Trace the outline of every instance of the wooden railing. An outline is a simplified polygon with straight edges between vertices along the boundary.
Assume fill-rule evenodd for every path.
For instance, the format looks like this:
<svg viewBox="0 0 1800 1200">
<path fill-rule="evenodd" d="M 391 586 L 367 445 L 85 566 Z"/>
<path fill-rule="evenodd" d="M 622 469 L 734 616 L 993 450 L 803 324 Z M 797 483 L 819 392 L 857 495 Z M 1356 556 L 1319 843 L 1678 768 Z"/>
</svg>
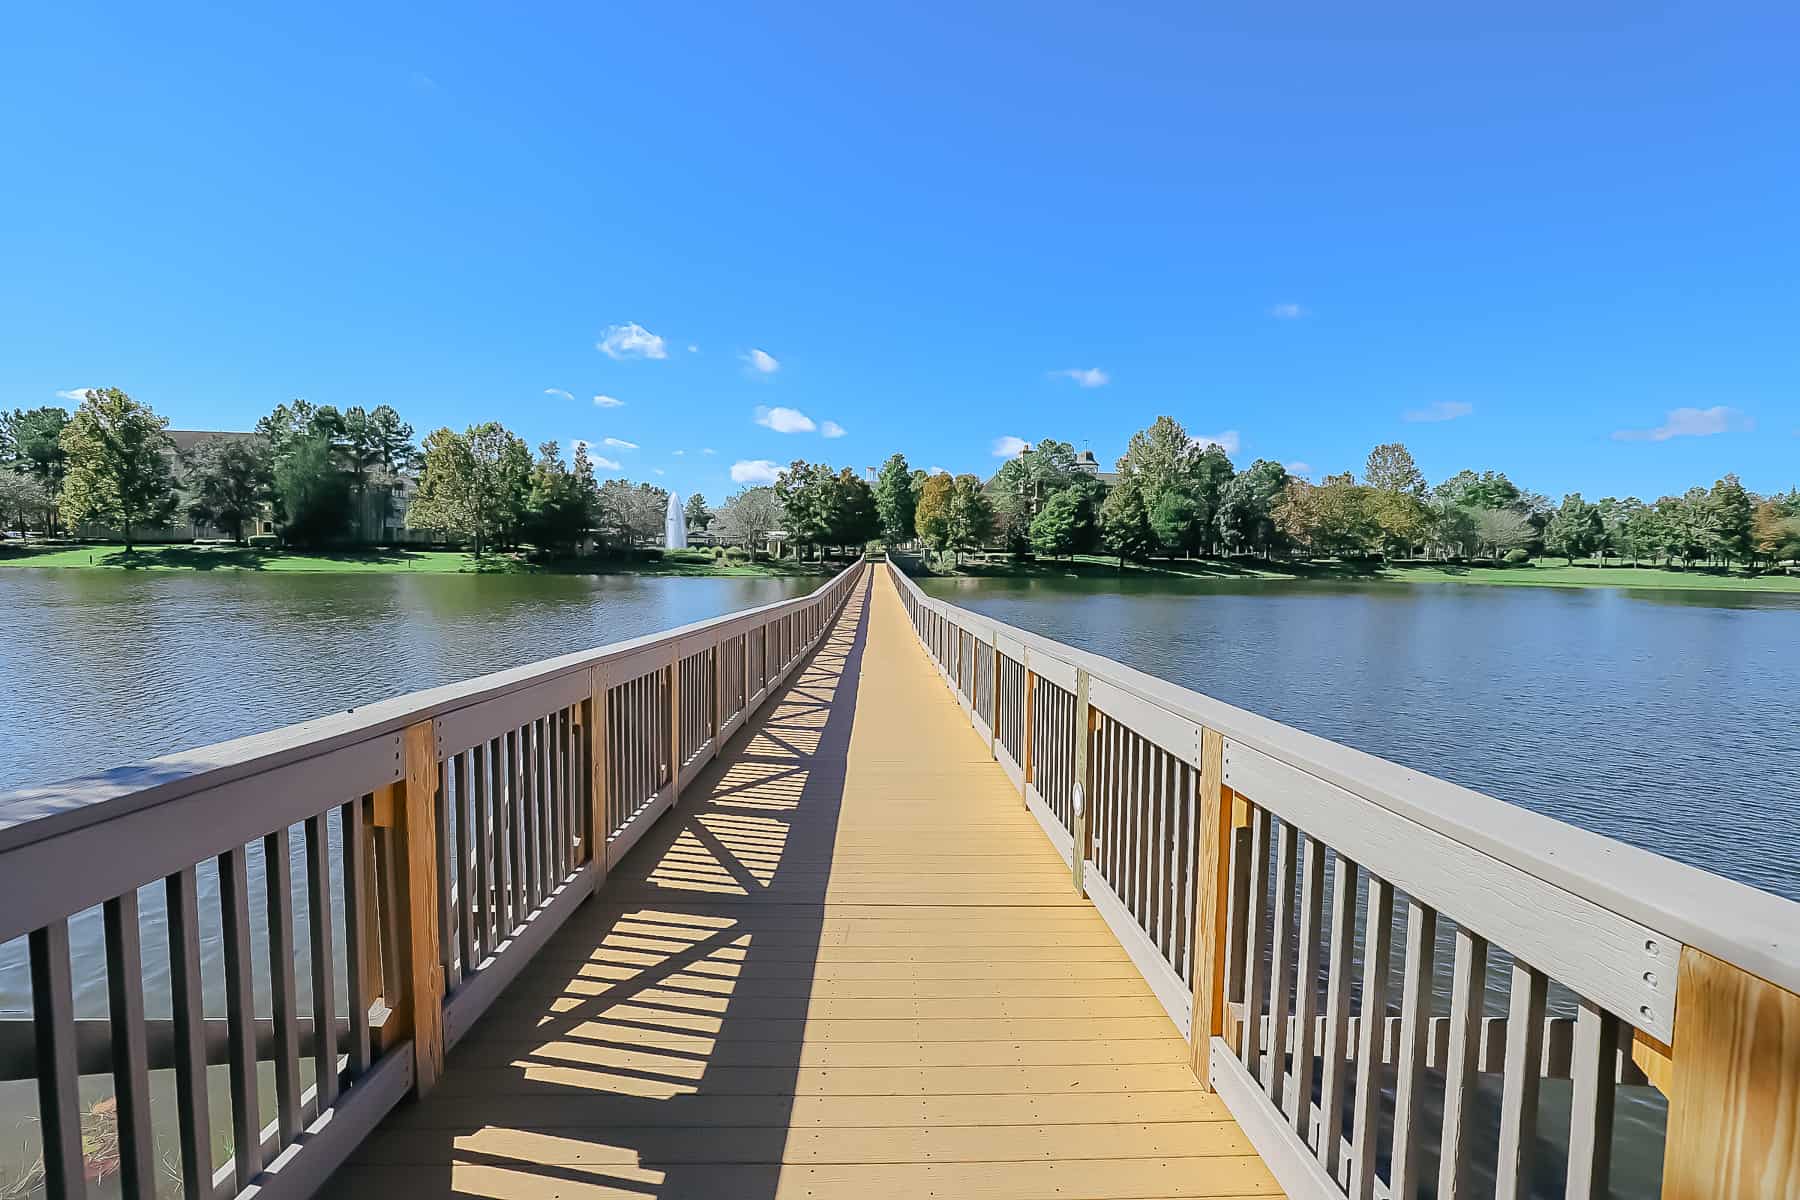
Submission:
<svg viewBox="0 0 1800 1200">
<path fill-rule="evenodd" d="M 1116 663 L 928 597 L 891 562 L 888 567 L 921 643 L 1072 872 L 1192 1046 L 1194 1072 L 1220 1094 L 1291 1197 L 1529 1196 L 1539 1175 L 1551 1195 L 1609 1197 L 1616 1110 L 1626 1089 L 1642 1109 L 1667 1111 L 1660 1147 L 1638 1126 L 1620 1154 L 1660 1156 L 1663 1197 L 1800 1197 L 1800 906 L 1278 724 Z M 1539 1083 L 1568 1078 L 1566 1128 L 1551 1128 Z M 1491 1097 L 1476 1104 L 1479 1075 L 1500 1075 L 1497 1134 Z M 1472 1149 L 1481 1123 L 1498 1150 L 1477 1164 Z M 1650 789 L 1643 802 L 1683 808 L 1693 799 Z M 1442 1112 L 1428 1121 L 1427 1075 Z"/>
<path fill-rule="evenodd" d="M 0 796 L 0 943 L 28 937 L 32 1019 L 0 1022 L 0 1080 L 36 1080 L 44 1193 L 57 1199 L 87 1195 L 91 1169 L 81 1077 L 110 1075 L 114 1097 L 103 1140 L 117 1144 L 118 1187 L 125 1198 L 151 1198 L 170 1173 L 186 1198 L 311 1195 L 403 1095 L 429 1090 L 442 1071 L 445 1053 L 734 732 L 755 712 L 841 610 L 863 569 L 859 562 L 810 595 L 69 783 Z M 109 1015 L 77 1020 L 71 962 L 71 924 L 100 907 Z M 171 1019 L 146 1019 L 144 927 L 168 947 Z M 162 1156 L 153 1128 L 150 1071 L 174 1071 L 175 1163 Z M 205 1015 L 202 961 L 222 963 L 225 1018 Z M 216 1064 L 229 1074 L 229 1113 L 211 1111 L 206 1070 Z M 259 1011 L 252 934 L 267 949 L 267 1011 Z M 295 905 L 289 837 L 304 839 L 302 903 Z M 217 889 L 220 932 L 206 938 L 200 896 Z M 264 1126 L 261 1087 L 271 1065 L 277 1119 Z M 215 1171 L 214 1128 L 229 1130 L 232 1158 Z M 307 963 L 310 1003 L 301 1009 L 296 962 Z"/>
</svg>

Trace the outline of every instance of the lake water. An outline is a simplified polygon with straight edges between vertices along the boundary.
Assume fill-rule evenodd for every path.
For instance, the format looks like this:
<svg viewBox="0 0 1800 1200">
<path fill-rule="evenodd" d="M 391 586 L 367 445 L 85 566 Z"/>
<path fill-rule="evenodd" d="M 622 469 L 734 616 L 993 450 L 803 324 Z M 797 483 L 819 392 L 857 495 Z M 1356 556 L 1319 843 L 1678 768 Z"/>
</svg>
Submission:
<svg viewBox="0 0 1800 1200">
<path fill-rule="evenodd" d="M 1486 587 L 1056 579 L 1023 581 L 927 580 L 932 594 L 1091 650 L 1285 722 L 1796 900 L 1800 890 L 1800 597 Z M 168 574 L 0 569 L 0 792 L 251 733 L 422 688 L 666 628 L 810 590 L 819 580 L 537 576 Z M 1632 1162 L 1631 1147 L 1658 1144 L 1660 1113 L 1637 1102 L 1621 1114 L 1620 1195 L 1655 1195 L 1655 1164 Z M 36 1105 L 29 1082 L 0 1084 L 0 1196 L 17 1173 Z M 97 910 L 73 925 L 78 1015 L 105 1016 L 106 1002 Z M 161 940 L 160 889 L 143 892 L 149 1012 L 167 1015 L 166 944 Z M 0 1017 L 30 1012 L 23 938 L 0 946 Z M 215 881 L 210 865 L 201 869 L 205 943 L 217 947 Z M 253 919 L 257 991 L 267 1012 L 266 932 Z M 260 847 L 251 848 L 251 912 L 262 912 Z M 1566 1085 L 1545 1084 L 1546 1106 L 1566 1105 Z M 219 965 L 207 959 L 208 992 L 221 990 Z M 110 1090 L 103 1079 L 87 1080 L 91 1100 Z M 230 1110 L 215 1081 L 214 1119 Z M 303 1012 L 309 970 L 300 963 Z"/>
</svg>

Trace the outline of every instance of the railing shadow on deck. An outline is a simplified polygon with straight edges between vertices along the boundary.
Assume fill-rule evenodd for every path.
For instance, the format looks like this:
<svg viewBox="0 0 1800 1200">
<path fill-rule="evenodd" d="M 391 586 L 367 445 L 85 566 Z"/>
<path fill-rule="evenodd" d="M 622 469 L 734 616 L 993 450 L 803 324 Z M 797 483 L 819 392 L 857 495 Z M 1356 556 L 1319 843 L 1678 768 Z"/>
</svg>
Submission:
<svg viewBox="0 0 1800 1200">
<path fill-rule="evenodd" d="M 794 1121 L 794 1096 L 823 923 L 868 623 L 869 589 L 865 578 L 838 621 L 767 710 L 687 788 L 678 808 L 648 833 L 449 1056 L 439 1089 L 420 1103 L 397 1110 L 327 1187 L 328 1194 L 527 1195 L 579 1186 L 614 1188 L 665 1198 L 730 1195 L 748 1200 L 774 1196 Z"/>
</svg>

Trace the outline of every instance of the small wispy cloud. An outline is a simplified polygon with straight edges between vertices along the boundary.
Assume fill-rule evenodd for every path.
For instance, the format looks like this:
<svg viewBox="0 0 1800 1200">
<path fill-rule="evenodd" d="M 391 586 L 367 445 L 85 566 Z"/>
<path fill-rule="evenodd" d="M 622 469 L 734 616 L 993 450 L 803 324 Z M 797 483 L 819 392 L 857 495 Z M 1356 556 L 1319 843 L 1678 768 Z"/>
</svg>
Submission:
<svg viewBox="0 0 1800 1200">
<path fill-rule="evenodd" d="M 769 460 L 740 460 L 733 463 L 730 469 L 730 476 L 733 482 L 751 484 L 773 484 L 779 476 L 781 468 L 775 463 Z"/>
<path fill-rule="evenodd" d="M 830 439 L 846 436 L 847 431 L 844 427 L 832 420 L 825 420 L 820 424 L 819 431 L 823 437 Z"/>
<path fill-rule="evenodd" d="M 758 406 L 754 411 L 755 422 L 776 432 L 786 434 L 813 432 L 817 427 L 815 422 L 808 416 L 799 410 L 785 407 L 772 407 Z"/>
<path fill-rule="evenodd" d="M 1299 476 L 1309 476 L 1313 471 L 1311 464 L 1301 461 L 1294 461 L 1283 464 L 1284 468 L 1289 474 Z"/>
<path fill-rule="evenodd" d="M 700 347 L 696 344 L 689 344 L 687 347 L 687 353 L 697 353 Z"/>
<path fill-rule="evenodd" d="M 1746 432 L 1754 430 L 1755 422 L 1740 410 L 1726 406 L 1716 406 L 1705 409 L 1686 407 L 1678 408 L 1669 412 L 1663 425 L 1648 429 L 1615 431 L 1614 439 L 1624 441 L 1650 441 L 1659 442 L 1686 436 L 1708 436 L 1725 433 Z"/>
<path fill-rule="evenodd" d="M 1436 401 L 1423 408 L 1406 411 L 1402 416 L 1406 422 L 1444 422 L 1471 415 L 1475 407 L 1468 402 L 1446 401 Z"/>
<path fill-rule="evenodd" d="M 624 401 L 609 395 L 601 394 L 593 397 L 594 405 L 601 408 L 616 408 L 626 406 Z"/>
<path fill-rule="evenodd" d="M 590 460 L 597 471 L 622 471 L 622 465 L 619 461 L 602 456 L 593 455 L 592 451 L 596 443 L 590 440 L 582 438 L 572 438 L 568 440 L 569 453 L 573 455 L 578 449 L 584 449 L 590 452 Z"/>
<path fill-rule="evenodd" d="M 595 347 L 615 360 L 639 358 L 660 360 L 667 358 L 666 340 L 634 322 L 609 326 Z"/>
<path fill-rule="evenodd" d="M 1069 368 L 1049 372 L 1052 377 L 1068 378 L 1083 388 L 1094 388 L 1103 386 L 1110 382 L 1110 375 L 1099 367 L 1089 368 Z"/>
<path fill-rule="evenodd" d="M 615 472 L 622 471 L 622 463 L 617 460 L 601 456 L 595 456 L 592 461 L 596 469 Z"/>
<path fill-rule="evenodd" d="M 1296 303 L 1280 303 L 1268 308 L 1268 315 L 1278 320 L 1294 320 L 1310 315 L 1308 310 Z"/>
<path fill-rule="evenodd" d="M 1002 458 L 1012 458 L 1017 457 L 1027 449 L 1028 443 L 1023 439 L 1015 436 L 1007 435 L 995 439 L 992 448 L 992 456 Z"/>
<path fill-rule="evenodd" d="M 716 455 L 717 453 L 716 449 L 709 447 L 701 449 L 701 454 L 709 456 Z"/>
<path fill-rule="evenodd" d="M 748 369 L 755 373 L 763 375 L 772 375 L 780 369 L 780 362 L 775 357 L 760 349 L 753 348 L 743 355 L 742 359 Z"/>
<path fill-rule="evenodd" d="M 94 389 L 88 388 L 76 388 L 72 389 L 58 390 L 54 393 L 56 397 L 68 401 L 79 403 L 85 400 Z"/>
<path fill-rule="evenodd" d="M 943 475 L 950 475 L 949 471 L 941 466 L 933 465 L 928 470 L 928 475 L 936 476 Z"/>
<path fill-rule="evenodd" d="M 1218 445 L 1227 455 L 1235 455 L 1240 451 L 1241 439 L 1239 432 L 1235 430 L 1228 430 L 1215 434 L 1195 435 L 1192 440 L 1195 446 L 1203 448 L 1210 445 Z"/>
<path fill-rule="evenodd" d="M 685 449 L 678 449 L 671 452 L 671 455 L 675 457 L 680 457 L 685 456 L 686 452 Z"/>
<path fill-rule="evenodd" d="M 653 473 L 658 476 L 662 476 L 666 475 L 666 471 L 662 468 L 653 468 Z"/>
<path fill-rule="evenodd" d="M 640 448 L 638 444 L 612 436 L 602 438 L 602 444 L 608 447 L 629 450 L 636 450 Z"/>
<path fill-rule="evenodd" d="M 543 394 L 567 401 L 573 401 L 573 395 L 569 391 L 559 388 L 545 388 Z"/>
</svg>

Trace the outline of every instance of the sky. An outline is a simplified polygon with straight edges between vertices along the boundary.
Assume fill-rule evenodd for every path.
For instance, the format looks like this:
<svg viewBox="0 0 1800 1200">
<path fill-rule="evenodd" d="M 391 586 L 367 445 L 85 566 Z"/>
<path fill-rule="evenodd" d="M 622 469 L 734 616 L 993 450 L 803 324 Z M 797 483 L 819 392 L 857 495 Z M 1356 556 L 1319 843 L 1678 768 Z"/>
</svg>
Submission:
<svg viewBox="0 0 1800 1200">
<path fill-rule="evenodd" d="M 420 432 L 497 418 L 530 442 L 588 440 L 607 471 L 719 499 L 797 457 L 863 468 L 902 450 L 914 466 L 989 474 L 1018 444 L 1056 436 L 1113 463 L 1134 431 L 1167 412 L 1244 464 L 1267 457 L 1313 477 L 1359 467 L 1372 444 L 1404 440 L 1432 482 L 1465 468 L 1501 470 L 1537 492 L 1658 496 L 1736 472 L 1759 492 L 1800 485 L 1800 10 L 1781 4 L 1104 4 L 335 6 L 93 5 L 77 1 L 13 9 L 0 62 L 0 406 L 33 407 L 94 386 L 121 386 L 183 428 L 244 429 L 280 401 L 395 406 Z"/>
</svg>

